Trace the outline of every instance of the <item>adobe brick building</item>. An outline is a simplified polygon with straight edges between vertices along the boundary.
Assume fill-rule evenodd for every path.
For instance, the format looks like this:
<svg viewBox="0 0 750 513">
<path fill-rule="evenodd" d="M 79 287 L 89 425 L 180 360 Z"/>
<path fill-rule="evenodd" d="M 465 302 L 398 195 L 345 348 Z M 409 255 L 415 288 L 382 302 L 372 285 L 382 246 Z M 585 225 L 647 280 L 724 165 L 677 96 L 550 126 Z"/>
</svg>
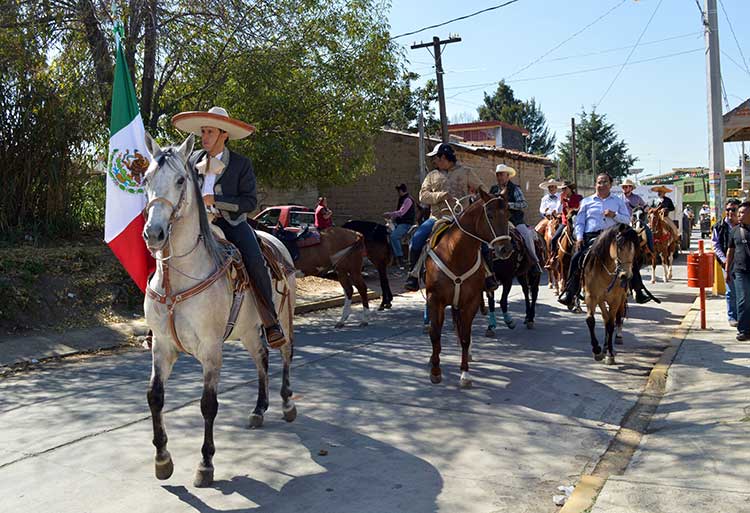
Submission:
<svg viewBox="0 0 750 513">
<path fill-rule="evenodd" d="M 314 207 L 317 196 L 322 195 L 328 197 L 328 205 L 333 211 L 336 224 L 342 224 L 349 219 L 359 219 L 383 222 L 382 212 L 396 209 L 397 199 L 396 186 L 401 183 L 407 184 L 408 191 L 418 198 L 420 183 L 418 135 L 394 130 L 384 129 L 375 138 L 375 167 L 371 173 L 360 177 L 350 184 L 319 189 L 311 188 L 301 191 L 279 191 L 261 188 L 259 204 L 267 205 L 293 203 Z M 504 164 L 514 167 L 519 174 L 512 180 L 522 187 L 528 202 L 527 221 L 532 224 L 539 218 L 537 213 L 543 192 L 538 186 L 544 179 L 544 169 L 553 165 L 550 159 L 516 150 L 452 143 L 460 162 L 476 171 L 488 188 L 495 183 L 494 171 L 497 164 Z M 428 151 L 440 140 L 427 138 L 426 145 Z"/>
</svg>

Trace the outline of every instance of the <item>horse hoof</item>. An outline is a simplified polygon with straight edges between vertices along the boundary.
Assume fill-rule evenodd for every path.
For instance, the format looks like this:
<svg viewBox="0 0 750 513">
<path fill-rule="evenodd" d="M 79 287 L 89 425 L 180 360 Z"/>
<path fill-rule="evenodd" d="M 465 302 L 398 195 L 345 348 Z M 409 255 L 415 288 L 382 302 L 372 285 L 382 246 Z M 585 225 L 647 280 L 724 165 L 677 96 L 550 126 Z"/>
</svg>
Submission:
<svg viewBox="0 0 750 513">
<path fill-rule="evenodd" d="M 488 328 L 485 333 L 485 337 L 486 337 L 490 338 L 495 337 L 495 331 L 490 328 Z"/>
<path fill-rule="evenodd" d="M 155 475 L 157 479 L 161 480 L 165 480 L 171 477 L 174 468 L 172 458 L 167 451 L 167 459 L 163 461 L 155 460 Z"/>
<path fill-rule="evenodd" d="M 432 384 L 438 384 L 442 382 L 442 378 L 441 374 L 437 374 L 437 375 L 431 373 L 430 376 L 430 380 Z"/>
<path fill-rule="evenodd" d="M 624 344 L 623 337 L 621 336 L 616 336 L 615 339 L 614 343 L 617 345 L 622 345 Z"/>
<path fill-rule="evenodd" d="M 605 359 L 605 365 L 614 365 L 615 363 L 615 357 L 611 355 L 607 355 Z"/>
<path fill-rule="evenodd" d="M 344 323 L 342 322 L 338 322 L 335 324 L 335 328 L 338 329 L 340 329 L 344 327 Z"/>
<path fill-rule="evenodd" d="M 596 352 L 595 351 L 594 356 L 595 361 L 602 361 L 604 358 L 604 353 L 602 352 Z"/>
<path fill-rule="evenodd" d="M 297 415 L 297 411 L 296 406 L 292 406 L 292 408 L 283 412 L 283 417 L 285 421 L 290 423 L 294 421 L 296 419 Z"/>
<path fill-rule="evenodd" d="M 472 388 L 473 384 L 472 380 L 470 379 L 460 379 L 460 388 L 465 389 Z"/>
<path fill-rule="evenodd" d="M 250 417 L 249 422 L 249 427 L 252 429 L 261 428 L 263 425 L 264 419 L 263 415 L 253 413 Z"/>
<path fill-rule="evenodd" d="M 533 329 L 534 325 L 534 321 L 527 321 L 525 322 L 527 329 Z"/>
<path fill-rule="evenodd" d="M 194 486 L 200 488 L 204 488 L 209 486 L 213 483 L 214 473 L 214 468 L 200 468 L 200 466 L 196 472 L 194 482 Z"/>
</svg>

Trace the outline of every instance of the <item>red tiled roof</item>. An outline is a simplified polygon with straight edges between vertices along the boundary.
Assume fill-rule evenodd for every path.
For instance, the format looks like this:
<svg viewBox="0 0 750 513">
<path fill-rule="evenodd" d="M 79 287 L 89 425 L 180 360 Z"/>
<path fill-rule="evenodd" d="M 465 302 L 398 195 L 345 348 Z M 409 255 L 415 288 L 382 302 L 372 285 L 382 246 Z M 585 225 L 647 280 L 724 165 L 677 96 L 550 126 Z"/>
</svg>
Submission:
<svg viewBox="0 0 750 513">
<path fill-rule="evenodd" d="M 449 132 L 454 131 L 478 130 L 488 128 L 502 127 L 516 131 L 529 135 L 528 131 L 520 127 L 501 121 L 480 121 L 478 122 L 454 124 L 449 124 L 448 127 Z"/>
</svg>

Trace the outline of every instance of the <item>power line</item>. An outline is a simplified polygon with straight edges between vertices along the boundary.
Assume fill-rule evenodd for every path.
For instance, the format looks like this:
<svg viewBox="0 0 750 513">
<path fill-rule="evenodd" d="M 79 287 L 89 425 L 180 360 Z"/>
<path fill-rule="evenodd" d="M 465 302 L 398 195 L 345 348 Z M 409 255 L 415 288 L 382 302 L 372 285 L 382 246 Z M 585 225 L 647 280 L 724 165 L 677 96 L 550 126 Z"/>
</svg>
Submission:
<svg viewBox="0 0 750 513">
<path fill-rule="evenodd" d="M 605 17 L 625 3 L 626 0 L 622 0 L 620 3 L 614 6 L 604 13 L 582 28 L 543 54 L 539 57 L 505 78 L 508 79 L 522 72 L 542 60 L 548 55 L 561 47 L 568 42 Z"/>
<path fill-rule="evenodd" d="M 548 79 L 587 73 L 608 69 L 616 68 L 625 65 L 629 66 L 693 53 L 704 51 L 703 47 L 694 49 L 638 60 L 619 64 L 609 65 L 555 74 L 542 76 L 516 79 L 508 82 L 510 83 L 521 82 Z M 451 98 L 459 95 L 475 91 L 492 85 L 496 85 L 498 81 L 479 84 L 473 84 L 461 86 L 456 86 L 445 89 L 450 90 L 469 89 L 451 97 Z"/>
<path fill-rule="evenodd" d="M 415 34 L 428 30 L 446 25 L 458 21 L 464 20 L 478 15 L 483 13 L 501 8 L 516 2 L 520 0 L 510 0 L 498 5 L 483 9 L 467 15 L 456 18 L 437 24 L 429 26 L 416 30 L 391 37 L 390 39 L 393 40 L 403 37 Z"/>
<path fill-rule="evenodd" d="M 748 70 L 740 64 L 735 60 L 727 53 L 723 50 L 721 50 L 722 55 L 726 57 L 742 71 L 746 73 L 750 76 L 750 72 L 746 71 Z"/>
<path fill-rule="evenodd" d="M 633 46 L 631 45 L 627 45 L 629 46 L 615 47 L 594 52 L 584 53 L 573 55 L 547 59 L 544 62 L 552 62 L 566 60 L 583 57 L 594 56 L 629 49 Z M 680 39 L 702 35 L 702 32 L 693 32 L 670 37 L 641 43 L 641 47 L 668 41 Z"/>
<path fill-rule="evenodd" d="M 748 67 L 747 62 L 741 48 L 731 22 L 724 5 L 723 0 L 718 0 L 721 6 L 724 14 L 727 20 L 730 30 L 732 34 L 740 55 L 743 63 L 745 67 L 745 71 L 750 75 L 750 70 Z"/>
<path fill-rule="evenodd" d="M 638 46 L 642 38 L 645 34 L 661 4 L 663 0 L 659 0 L 659 2 L 653 12 L 647 23 L 638 38 L 638 39 L 628 55 L 625 62 L 624 62 L 598 102 L 595 104 L 595 108 L 600 105 L 614 84 L 629 61 L 634 52 Z"/>
</svg>

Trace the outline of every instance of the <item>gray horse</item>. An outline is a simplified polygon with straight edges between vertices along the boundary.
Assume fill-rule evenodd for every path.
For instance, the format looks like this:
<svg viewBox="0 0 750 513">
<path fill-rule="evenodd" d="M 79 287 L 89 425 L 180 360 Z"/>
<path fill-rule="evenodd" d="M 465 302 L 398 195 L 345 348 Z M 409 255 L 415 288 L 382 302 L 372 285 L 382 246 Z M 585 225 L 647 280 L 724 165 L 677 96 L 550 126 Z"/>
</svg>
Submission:
<svg viewBox="0 0 750 513">
<path fill-rule="evenodd" d="M 156 271 L 149 281 L 144 307 L 146 320 L 153 333 L 152 356 L 152 372 L 147 396 L 152 416 L 154 435 L 153 442 L 156 448 L 155 471 L 157 479 L 168 479 L 173 471 L 173 463 L 167 448 L 167 437 L 163 423 L 164 387 L 179 353 L 185 352 L 194 356 L 202 364 L 204 383 L 201 406 L 205 429 L 202 456 L 194 481 L 195 486 L 209 486 L 213 480 L 213 425 L 218 409 L 217 391 L 222 359 L 223 342 L 227 338 L 239 338 L 252 356 L 258 370 L 259 393 L 256 406 L 250 417 L 251 427 L 261 427 L 268 404 L 268 350 L 264 344 L 261 319 L 252 292 L 238 293 L 237 298 L 243 299 L 233 328 L 228 321 L 234 300 L 233 285 L 228 271 L 226 250 L 213 238 L 197 182 L 197 175 L 185 165 L 193 148 L 194 138 L 191 134 L 181 145 L 162 148 L 146 133 L 146 146 L 152 157 L 144 182 L 148 203 L 145 210 L 146 222 L 143 235 L 149 249 L 157 261 Z M 283 375 L 281 392 L 284 419 L 290 422 L 297 416 L 290 386 L 290 367 L 293 351 L 292 343 L 295 282 L 294 275 L 285 273 L 286 277 L 274 283 L 274 301 L 284 330 L 291 341 L 280 349 L 283 360 Z M 268 241 L 275 246 L 285 263 L 281 268 L 294 269 L 291 257 L 279 240 L 269 236 Z"/>
</svg>

